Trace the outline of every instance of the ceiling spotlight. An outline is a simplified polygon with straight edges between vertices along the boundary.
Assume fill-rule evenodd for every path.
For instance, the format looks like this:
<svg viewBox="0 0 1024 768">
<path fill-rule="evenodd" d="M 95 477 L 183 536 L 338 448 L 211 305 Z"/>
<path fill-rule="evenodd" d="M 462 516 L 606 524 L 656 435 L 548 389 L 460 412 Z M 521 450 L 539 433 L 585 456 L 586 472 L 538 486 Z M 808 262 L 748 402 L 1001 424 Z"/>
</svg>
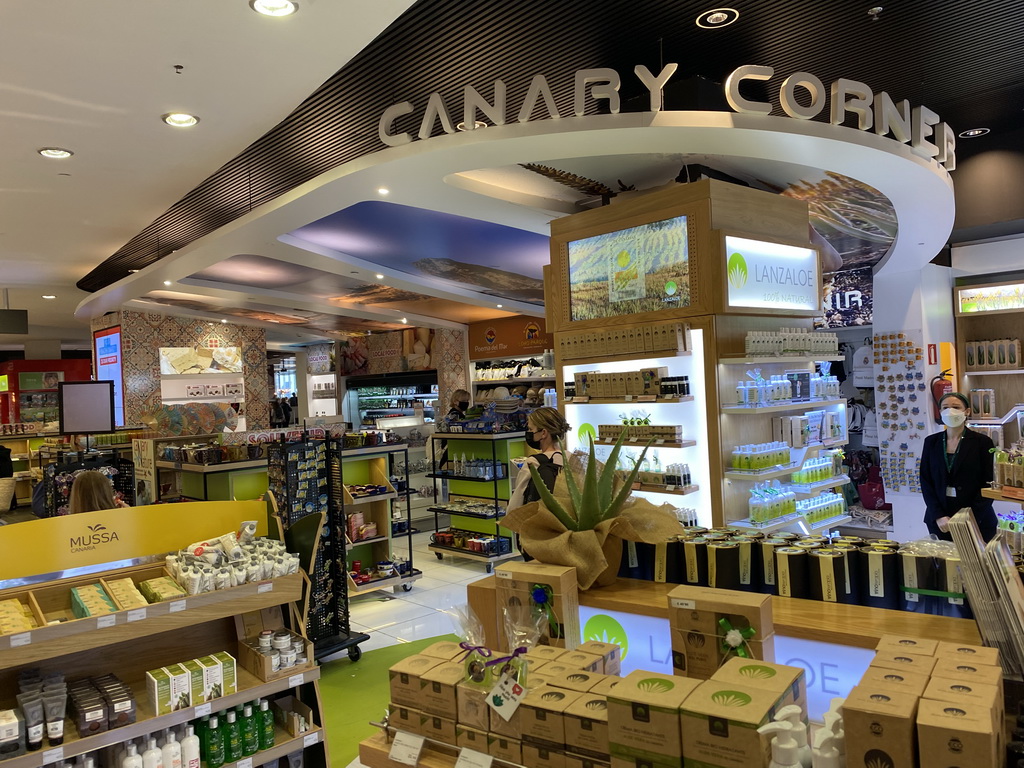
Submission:
<svg viewBox="0 0 1024 768">
<path fill-rule="evenodd" d="M 51 300 L 58 298 L 54 295 L 42 295 L 43 300 L 44 299 Z"/>
<path fill-rule="evenodd" d="M 276 17 L 287 16 L 295 13 L 298 9 L 298 3 L 293 0 L 249 0 L 249 4 L 252 10 L 262 15 Z"/>
<path fill-rule="evenodd" d="M 961 138 L 976 138 L 990 133 L 991 129 L 987 128 L 975 128 L 962 131 L 957 135 Z"/>
<path fill-rule="evenodd" d="M 873 21 L 877 21 L 881 12 L 885 9 L 881 6 L 874 6 L 869 8 L 867 12 Z"/>
<path fill-rule="evenodd" d="M 701 13 L 696 19 L 695 23 L 700 27 L 707 29 L 715 29 L 730 25 L 739 19 L 739 12 L 732 8 L 716 8 Z"/>
<path fill-rule="evenodd" d="M 473 129 L 468 128 L 466 123 L 463 121 L 458 122 L 456 125 L 456 129 L 459 131 L 466 131 L 479 129 L 488 127 L 488 124 L 482 121 L 476 120 L 478 121 L 474 121 L 474 125 Z"/>
<path fill-rule="evenodd" d="M 137 273 L 140 270 L 136 269 L 127 269 L 128 273 L 131 274 Z"/>
<path fill-rule="evenodd" d="M 72 151 L 66 149 L 54 147 L 46 147 L 37 150 L 41 156 L 52 159 L 62 159 L 70 157 L 74 154 Z"/>
<path fill-rule="evenodd" d="M 163 283 L 164 286 L 171 286 L 172 284 L 172 282 L 168 280 L 163 281 Z"/>
<path fill-rule="evenodd" d="M 408 322 L 406 317 L 402 317 L 401 320 L 402 323 L 405 324 Z"/>
<path fill-rule="evenodd" d="M 165 113 L 161 116 L 163 121 L 168 125 L 174 127 L 191 127 L 195 125 L 199 122 L 199 118 L 191 114 L 179 112 Z"/>
<path fill-rule="evenodd" d="M 504 306 L 501 304 L 496 304 L 497 309 L 498 308 L 502 308 Z"/>
<path fill-rule="evenodd" d="M 226 318 L 223 318 L 219 321 L 223 324 L 225 324 L 228 322 Z"/>
<path fill-rule="evenodd" d="M 390 190 L 386 187 L 379 187 L 377 191 L 379 195 L 383 196 L 387 196 L 390 192 Z"/>
<path fill-rule="evenodd" d="M 380 280 L 384 279 L 384 275 L 380 273 L 377 273 L 376 275 L 376 279 Z"/>
</svg>

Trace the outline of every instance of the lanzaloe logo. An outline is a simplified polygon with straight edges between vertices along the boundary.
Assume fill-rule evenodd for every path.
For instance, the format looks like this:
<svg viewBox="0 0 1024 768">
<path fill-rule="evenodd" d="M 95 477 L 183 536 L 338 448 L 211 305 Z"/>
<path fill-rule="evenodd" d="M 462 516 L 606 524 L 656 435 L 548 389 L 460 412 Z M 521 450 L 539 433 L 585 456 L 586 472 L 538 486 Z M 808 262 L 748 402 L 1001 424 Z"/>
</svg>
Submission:
<svg viewBox="0 0 1024 768">
<path fill-rule="evenodd" d="M 583 635 L 585 641 L 595 641 L 615 644 L 620 646 L 622 650 L 621 658 L 625 660 L 628 650 L 628 639 L 625 631 L 621 624 L 611 617 L 603 614 L 598 614 L 591 617 L 584 626 Z"/>
<path fill-rule="evenodd" d="M 747 281 L 748 277 L 748 270 L 746 261 L 740 252 L 735 252 L 730 255 L 727 265 L 728 280 L 733 287 L 738 289 L 743 287 Z"/>
</svg>

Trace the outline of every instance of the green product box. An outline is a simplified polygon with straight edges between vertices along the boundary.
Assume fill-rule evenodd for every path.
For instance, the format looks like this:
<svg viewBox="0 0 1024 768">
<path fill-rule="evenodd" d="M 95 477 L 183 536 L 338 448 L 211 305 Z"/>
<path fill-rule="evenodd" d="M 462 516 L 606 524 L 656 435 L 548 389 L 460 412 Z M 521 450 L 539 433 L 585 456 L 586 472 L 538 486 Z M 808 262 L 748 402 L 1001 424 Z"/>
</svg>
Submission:
<svg viewBox="0 0 1024 768">
<path fill-rule="evenodd" d="M 223 691 L 222 695 L 227 695 L 237 692 L 237 670 L 236 659 L 226 652 L 219 652 L 212 655 L 214 658 L 220 662 L 222 671 Z"/>
<path fill-rule="evenodd" d="M 177 665 L 183 667 L 189 674 L 189 684 L 191 695 L 192 705 L 195 706 L 208 700 L 205 694 L 204 682 L 205 676 L 204 667 L 195 660 L 188 660 Z"/>
<path fill-rule="evenodd" d="M 220 661 L 213 656 L 206 656 L 194 660 L 203 668 L 203 693 L 204 701 L 210 701 L 224 695 L 224 688 L 222 668 Z"/>
<path fill-rule="evenodd" d="M 157 716 L 172 713 L 171 676 L 163 668 L 146 671 L 146 684 L 148 697 L 153 707 L 154 714 Z"/>
</svg>

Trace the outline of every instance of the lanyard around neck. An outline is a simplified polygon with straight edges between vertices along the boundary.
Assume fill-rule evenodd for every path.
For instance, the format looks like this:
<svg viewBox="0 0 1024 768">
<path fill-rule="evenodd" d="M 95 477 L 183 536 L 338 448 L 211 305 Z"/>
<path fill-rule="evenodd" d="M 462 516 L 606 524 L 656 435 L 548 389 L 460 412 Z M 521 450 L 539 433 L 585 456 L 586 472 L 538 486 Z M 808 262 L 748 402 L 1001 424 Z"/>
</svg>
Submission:
<svg viewBox="0 0 1024 768">
<path fill-rule="evenodd" d="M 943 432 L 944 448 L 944 454 L 947 472 L 951 472 L 963 440 L 964 435 L 962 432 L 956 448 L 952 456 L 948 452 L 948 432 Z"/>
</svg>

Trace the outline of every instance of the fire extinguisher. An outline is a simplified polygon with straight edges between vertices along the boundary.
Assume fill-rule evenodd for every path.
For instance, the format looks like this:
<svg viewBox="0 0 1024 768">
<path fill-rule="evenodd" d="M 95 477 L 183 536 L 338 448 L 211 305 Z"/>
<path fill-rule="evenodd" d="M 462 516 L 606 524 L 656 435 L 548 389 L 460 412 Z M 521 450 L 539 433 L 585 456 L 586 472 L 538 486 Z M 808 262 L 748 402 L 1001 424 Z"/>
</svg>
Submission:
<svg viewBox="0 0 1024 768">
<path fill-rule="evenodd" d="M 944 396 L 953 391 L 953 384 L 949 378 L 950 374 L 950 369 L 946 369 L 932 379 L 930 385 L 931 393 L 933 401 L 933 416 L 937 424 L 942 424 L 939 404 Z"/>
</svg>

